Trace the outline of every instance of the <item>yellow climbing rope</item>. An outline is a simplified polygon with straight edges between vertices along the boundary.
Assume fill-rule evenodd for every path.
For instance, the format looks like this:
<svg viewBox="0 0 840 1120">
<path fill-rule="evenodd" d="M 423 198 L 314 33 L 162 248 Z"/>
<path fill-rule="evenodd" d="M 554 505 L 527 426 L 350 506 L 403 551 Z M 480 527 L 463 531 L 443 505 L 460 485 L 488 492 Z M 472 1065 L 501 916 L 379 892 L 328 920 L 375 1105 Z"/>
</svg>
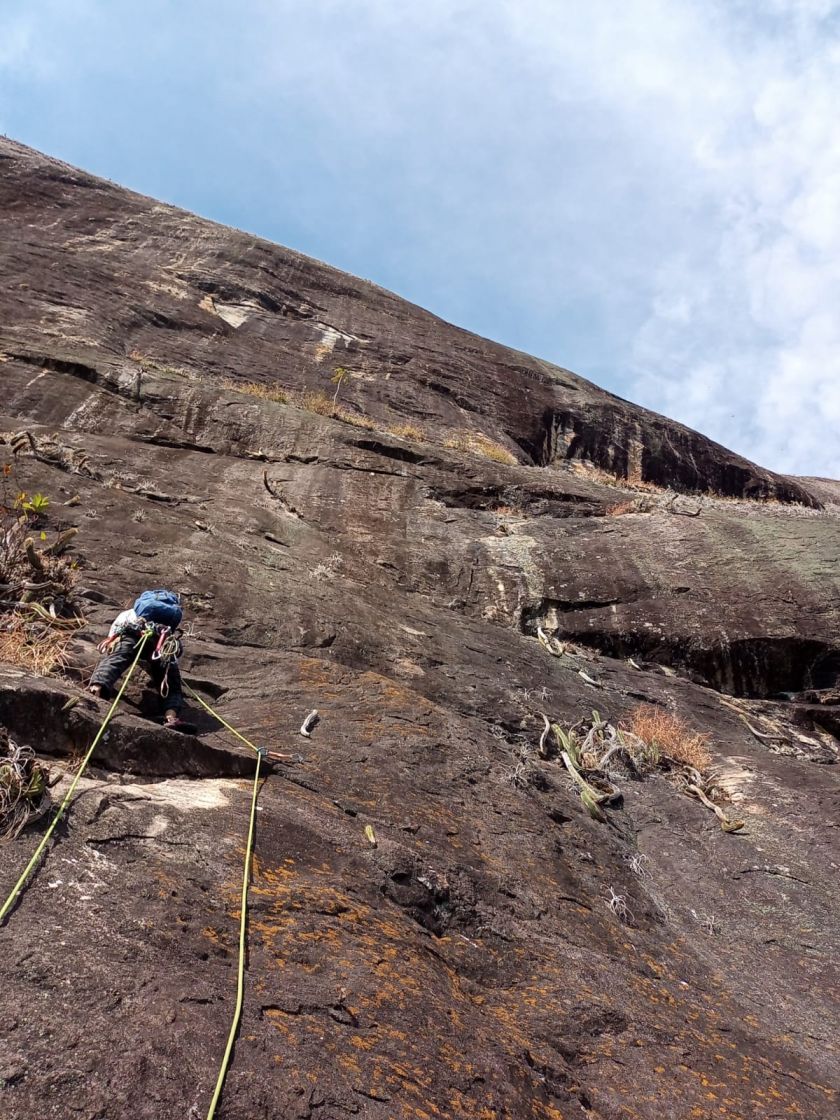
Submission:
<svg viewBox="0 0 840 1120">
<path fill-rule="evenodd" d="M 184 688 L 199 704 L 237 738 L 256 752 L 257 760 L 252 797 L 242 888 L 240 915 L 239 954 L 237 977 L 237 992 L 234 1013 L 227 1044 L 206 1120 L 213 1120 L 229 1067 L 236 1035 L 240 1022 L 244 999 L 244 977 L 246 950 L 248 889 L 251 865 L 256 808 L 259 789 L 260 767 L 263 755 L 263 749 L 257 747 L 237 731 L 228 723 L 184 682 Z"/>
<path fill-rule="evenodd" d="M 246 949 L 248 892 L 261 764 L 264 752 L 237 731 L 188 686 L 184 684 L 185 690 L 231 733 L 256 752 L 257 759 L 252 796 L 241 899 L 237 991 L 234 1015 L 222 1063 L 206 1120 L 213 1120 L 229 1067 L 234 1044 L 241 1017 L 244 999 L 244 978 Z M 137 653 L 126 677 L 80 766 L 50 826 L 29 862 L 0 910 L 0 925 L 10 910 L 39 859 L 70 802 L 77 786 L 107 726 L 111 719 L 136 668 L 146 641 L 152 631 L 147 630 L 138 642 Z"/>
<path fill-rule="evenodd" d="M 137 653 L 129 671 L 92 743 L 85 756 L 64 798 L 49 827 L 29 862 L 0 910 L 0 923 L 1 925 L 22 889 L 30 873 L 38 861 L 71 800 L 77 786 L 107 726 L 113 715 L 137 665 L 148 637 L 151 631 L 146 630 L 138 642 Z"/>
</svg>

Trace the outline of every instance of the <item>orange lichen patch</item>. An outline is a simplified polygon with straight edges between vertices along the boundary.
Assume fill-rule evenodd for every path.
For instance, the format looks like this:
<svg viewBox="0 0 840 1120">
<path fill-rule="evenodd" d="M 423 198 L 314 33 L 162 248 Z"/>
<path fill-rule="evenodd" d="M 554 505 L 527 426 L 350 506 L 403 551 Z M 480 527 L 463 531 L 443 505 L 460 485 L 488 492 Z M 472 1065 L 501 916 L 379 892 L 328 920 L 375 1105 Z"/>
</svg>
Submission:
<svg viewBox="0 0 840 1120">
<path fill-rule="evenodd" d="M 168 897 L 174 895 L 178 885 L 178 881 L 158 866 L 153 866 L 151 870 L 153 875 L 161 882 L 162 888 L 159 892 L 159 897 Z"/>
<path fill-rule="evenodd" d="M 350 1055 L 343 1054 L 338 1056 L 337 1061 L 340 1067 L 349 1072 L 355 1074 L 361 1074 L 361 1068 L 358 1061 Z"/>
<path fill-rule="evenodd" d="M 301 657 L 298 662 L 299 681 L 312 687 L 325 686 L 334 681 L 338 683 L 336 678 L 345 675 L 330 663 L 320 659 Z"/>
<path fill-rule="evenodd" d="M 227 933 L 223 933 L 209 926 L 202 929 L 202 934 L 216 946 L 226 951 L 230 950 L 232 942 Z"/>
</svg>

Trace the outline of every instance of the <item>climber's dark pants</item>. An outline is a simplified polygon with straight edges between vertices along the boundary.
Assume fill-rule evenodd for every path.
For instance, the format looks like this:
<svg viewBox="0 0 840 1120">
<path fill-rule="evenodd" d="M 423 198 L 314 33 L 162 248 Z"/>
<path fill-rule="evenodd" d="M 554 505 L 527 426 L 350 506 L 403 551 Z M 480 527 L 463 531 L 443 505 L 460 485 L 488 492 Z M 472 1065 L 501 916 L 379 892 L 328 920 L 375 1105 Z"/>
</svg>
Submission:
<svg viewBox="0 0 840 1120">
<path fill-rule="evenodd" d="M 154 640 L 149 638 L 139 663 L 146 669 L 160 697 L 162 711 L 171 710 L 180 712 L 183 702 L 181 677 L 177 663 L 173 660 L 169 662 L 168 675 L 164 661 L 150 659 L 154 648 Z M 101 659 L 94 672 L 91 683 L 101 685 L 101 694 L 104 699 L 111 699 L 114 686 L 121 676 L 131 667 L 137 652 L 138 634 L 125 633 L 106 656 Z M 169 693 L 164 697 L 160 696 L 165 674 Z"/>
</svg>

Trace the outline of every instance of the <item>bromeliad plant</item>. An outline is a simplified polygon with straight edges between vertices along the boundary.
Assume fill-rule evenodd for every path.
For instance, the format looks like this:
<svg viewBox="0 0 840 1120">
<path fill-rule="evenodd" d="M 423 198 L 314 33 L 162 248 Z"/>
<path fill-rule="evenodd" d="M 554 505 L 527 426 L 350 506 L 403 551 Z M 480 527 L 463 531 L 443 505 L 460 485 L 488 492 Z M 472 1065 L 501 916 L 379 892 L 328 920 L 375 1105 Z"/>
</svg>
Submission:
<svg viewBox="0 0 840 1120">
<path fill-rule="evenodd" d="M 62 604 L 75 577 L 75 565 L 64 556 L 77 532 L 73 527 L 58 533 L 51 543 L 47 543 L 46 517 L 51 501 L 40 492 L 29 496 L 20 488 L 16 475 L 16 463 L 3 462 L 0 466 L 0 585 L 0 597 L 7 602 L 17 600 L 20 605 L 36 603 L 49 607 L 58 601 Z"/>
<path fill-rule="evenodd" d="M 27 824 L 43 816 L 51 804 L 47 770 L 36 758 L 33 750 L 27 746 L 18 746 L 0 727 L 0 841 L 14 839 Z"/>
<path fill-rule="evenodd" d="M 547 757 L 551 754 L 550 737 L 589 815 L 603 824 L 607 820 L 603 807 L 618 802 L 622 796 L 614 775 L 619 772 L 638 781 L 658 772 L 683 793 L 695 798 L 716 814 L 724 831 L 733 832 L 743 828 L 745 821 L 730 819 L 718 803 L 726 798 L 717 784 L 703 737 L 692 731 L 675 716 L 648 705 L 640 705 L 630 716 L 627 727 L 615 726 L 596 711 L 567 730 L 543 715 L 545 725 L 540 742 L 540 756 Z"/>
</svg>

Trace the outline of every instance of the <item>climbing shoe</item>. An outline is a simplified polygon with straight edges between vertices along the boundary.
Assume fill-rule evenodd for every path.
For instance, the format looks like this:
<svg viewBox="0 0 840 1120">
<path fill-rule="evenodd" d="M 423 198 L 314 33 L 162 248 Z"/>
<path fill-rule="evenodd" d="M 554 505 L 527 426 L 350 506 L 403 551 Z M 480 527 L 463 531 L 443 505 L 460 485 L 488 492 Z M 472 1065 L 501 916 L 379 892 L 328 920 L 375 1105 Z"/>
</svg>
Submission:
<svg viewBox="0 0 840 1120">
<path fill-rule="evenodd" d="M 166 729 L 179 732 L 183 734 L 192 735 L 197 735 L 197 725 L 181 720 L 168 721 L 160 716 L 154 721 L 161 724 Z"/>
</svg>

